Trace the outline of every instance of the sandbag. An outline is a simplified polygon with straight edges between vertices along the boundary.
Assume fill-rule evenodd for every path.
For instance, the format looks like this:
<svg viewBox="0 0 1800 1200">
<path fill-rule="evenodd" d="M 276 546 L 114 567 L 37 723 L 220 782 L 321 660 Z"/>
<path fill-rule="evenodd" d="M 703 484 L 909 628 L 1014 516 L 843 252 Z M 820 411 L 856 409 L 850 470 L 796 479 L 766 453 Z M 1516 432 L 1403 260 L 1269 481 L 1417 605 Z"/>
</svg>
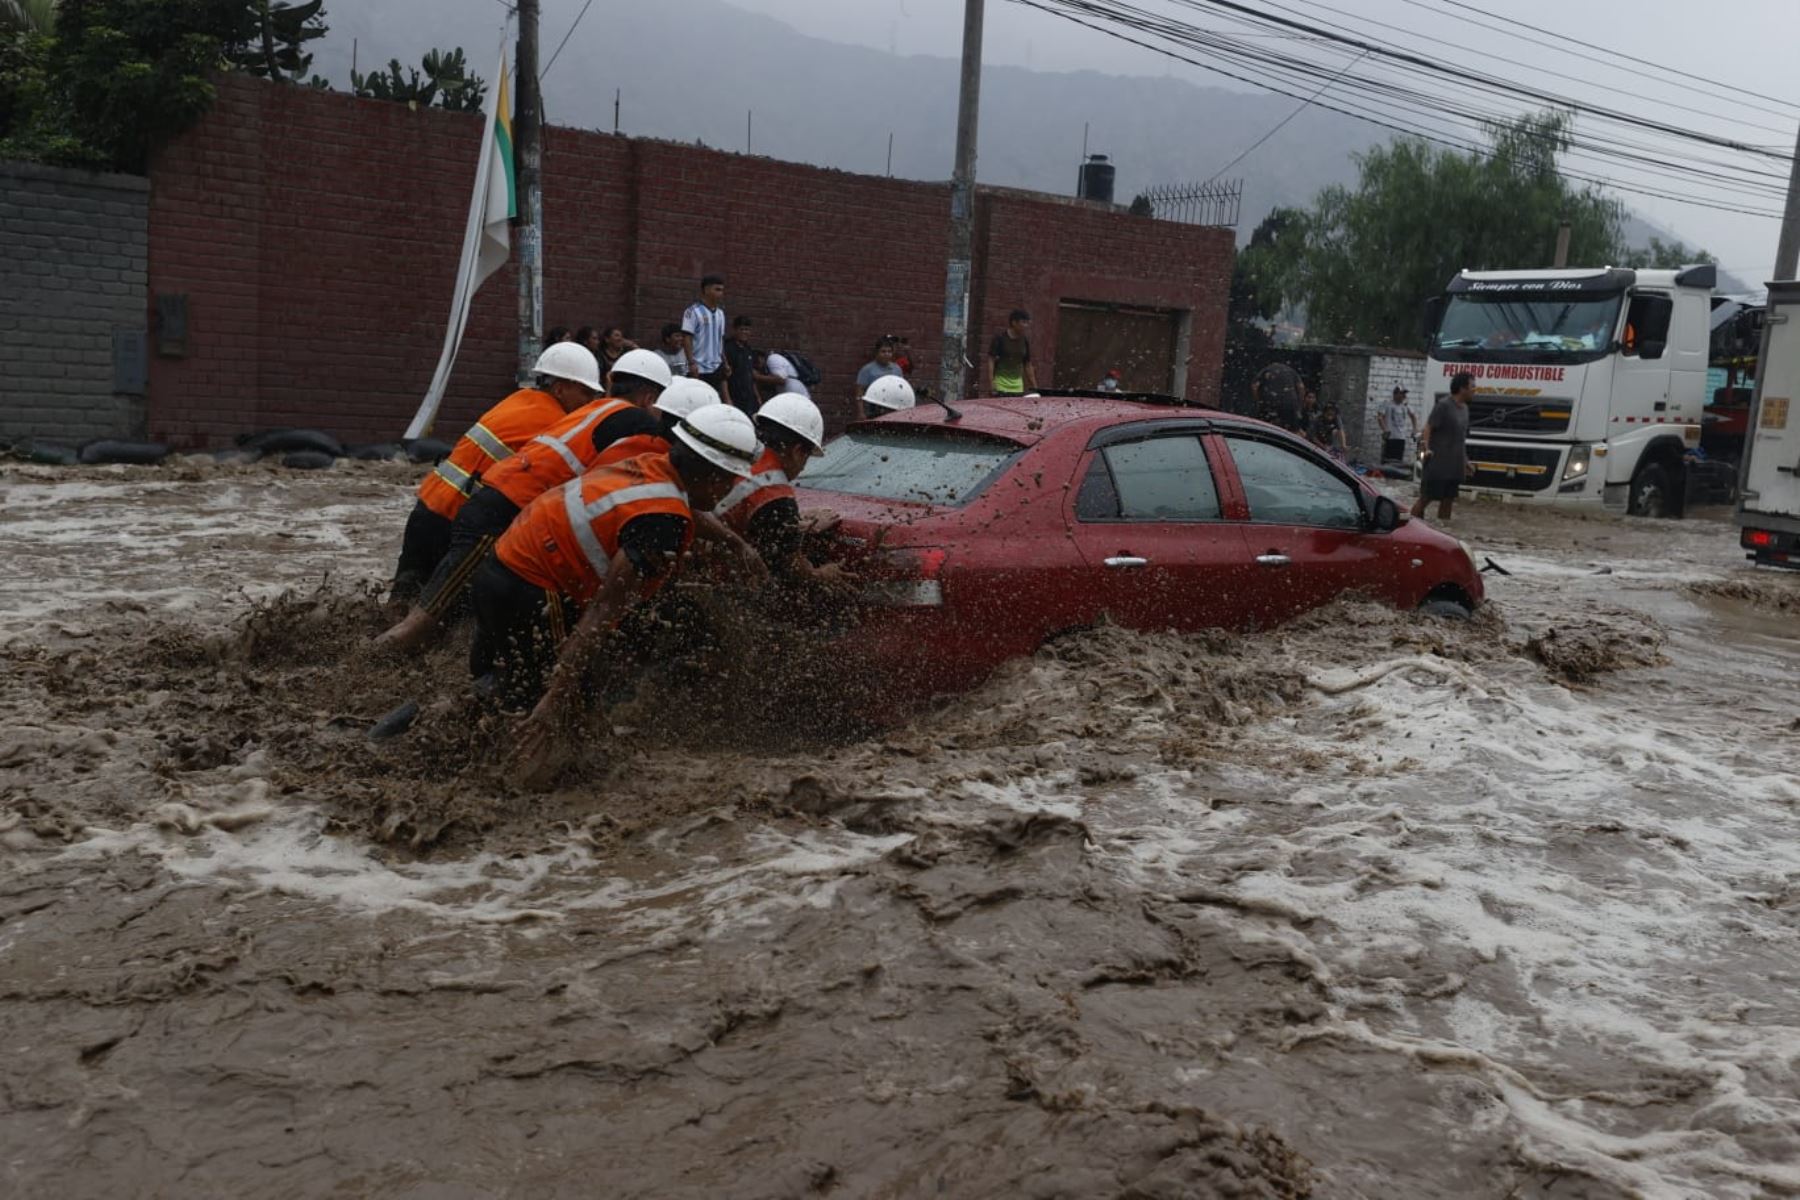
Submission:
<svg viewBox="0 0 1800 1200">
<path fill-rule="evenodd" d="M 330 469 L 336 461 L 336 456 L 317 450 L 298 450 L 286 454 L 281 460 L 282 466 L 292 469 L 311 470 Z"/>
<path fill-rule="evenodd" d="M 98 439 L 84 444 L 79 450 L 79 462 L 84 465 L 113 464 L 156 465 L 169 455 L 169 447 L 163 444 L 134 442 L 109 439 Z"/>
<path fill-rule="evenodd" d="M 354 446 L 345 448 L 345 456 L 356 461 L 385 461 L 404 456 L 406 452 L 400 443 L 380 443 Z"/>
<path fill-rule="evenodd" d="M 242 436 L 237 440 L 240 447 L 259 450 L 269 454 L 302 451 L 313 451 L 327 454 L 334 458 L 343 456 L 343 445 L 334 437 L 319 430 L 303 429 L 275 429 Z"/>
<path fill-rule="evenodd" d="M 452 444 L 432 438 L 416 438 L 403 443 L 409 460 L 416 464 L 434 464 L 441 461 L 449 455 L 452 449 Z"/>
<path fill-rule="evenodd" d="M 223 465 L 250 465 L 259 461 L 263 456 L 262 450 L 237 447 L 238 448 L 222 449 L 212 453 L 212 460 Z"/>
<path fill-rule="evenodd" d="M 56 444 L 28 441 L 15 448 L 15 452 L 29 462 L 50 465 L 76 465 L 80 460 L 78 452 L 73 448 Z"/>
</svg>

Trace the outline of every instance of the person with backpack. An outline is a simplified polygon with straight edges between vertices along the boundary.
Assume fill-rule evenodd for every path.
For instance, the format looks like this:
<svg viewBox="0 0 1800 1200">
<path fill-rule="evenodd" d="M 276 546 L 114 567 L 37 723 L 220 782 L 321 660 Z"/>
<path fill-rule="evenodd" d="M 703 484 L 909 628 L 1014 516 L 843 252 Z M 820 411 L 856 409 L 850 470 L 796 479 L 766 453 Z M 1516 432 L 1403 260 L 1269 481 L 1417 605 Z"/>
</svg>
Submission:
<svg viewBox="0 0 1800 1200">
<path fill-rule="evenodd" d="M 770 350 L 766 357 L 765 370 L 768 375 L 782 381 L 777 394 L 793 394 L 811 398 L 811 388 L 817 386 L 820 380 L 818 371 L 809 360 L 796 352 Z"/>
</svg>

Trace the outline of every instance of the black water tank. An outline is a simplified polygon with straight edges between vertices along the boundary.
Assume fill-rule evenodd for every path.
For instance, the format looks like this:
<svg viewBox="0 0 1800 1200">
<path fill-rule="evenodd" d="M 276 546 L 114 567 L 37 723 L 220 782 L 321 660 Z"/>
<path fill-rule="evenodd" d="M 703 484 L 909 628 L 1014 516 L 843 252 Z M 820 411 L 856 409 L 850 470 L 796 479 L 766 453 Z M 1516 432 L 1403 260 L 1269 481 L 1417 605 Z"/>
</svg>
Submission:
<svg viewBox="0 0 1800 1200">
<path fill-rule="evenodd" d="M 1115 169 L 1106 155 L 1092 154 L 1081 167 L 1078 194 L 1080 198 L 1111 204 L 1114 200 Z"/>
</svg>

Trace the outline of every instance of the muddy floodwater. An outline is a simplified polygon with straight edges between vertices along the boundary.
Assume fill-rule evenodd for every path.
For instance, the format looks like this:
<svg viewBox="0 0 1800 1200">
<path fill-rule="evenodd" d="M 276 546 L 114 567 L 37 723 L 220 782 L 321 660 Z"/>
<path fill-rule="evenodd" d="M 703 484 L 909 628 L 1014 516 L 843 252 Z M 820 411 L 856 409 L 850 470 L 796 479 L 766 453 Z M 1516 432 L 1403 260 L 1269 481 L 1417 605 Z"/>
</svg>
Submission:
<svg viewBox="0 0 1800 1200">
<path fill-rule="evenodd" d="M 1414 617 L 1350 599 L 1274 632 L 1184 637 L 1104 628 L 1055 643 L 969 694 L 877 735 L 824 736 L 789 716 L 757 666 L 621 704 L 556 791 L 516 795 L 489 762 L 499 730 L 470 707 L 458 642 L 397 668 L 365 653 L 414 476 L 386 465 L 313 473 L 181 466 L 0 472 L 0 1197 L 127 1197 L 1774 1197 L 1800 1194 L 1800 578 L 1749 569 L 1723 512 L 1665 523 L 1466 505 L 1451 529 L 1509 573 L 1488 575 L 1490 606 L 1466 624 Z M 375 746 L 367 725 L 409 696 L 428 706 L 409 737 Z"/>
</svg>

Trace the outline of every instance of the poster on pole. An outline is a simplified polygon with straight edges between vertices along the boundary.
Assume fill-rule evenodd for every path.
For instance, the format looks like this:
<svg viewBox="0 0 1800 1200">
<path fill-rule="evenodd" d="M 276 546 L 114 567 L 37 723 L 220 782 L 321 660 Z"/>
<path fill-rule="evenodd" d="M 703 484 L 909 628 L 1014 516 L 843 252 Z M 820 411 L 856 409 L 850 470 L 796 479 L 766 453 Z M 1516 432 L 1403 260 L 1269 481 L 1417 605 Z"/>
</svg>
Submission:
<svg viewBox="0 0 1800 1200">
<path fill-rule="evenodd" d="M 498 83 L 488 94 L 480 151 L 448 325 L 441 355 L 429 388 L 404 436 L 409 440 L 427 435 L 433 425 L 459 351 L 474 294 L 484 281 L 501 268 L 511 255 L 509 223 L 518 213 L 511 119 L 510 78 L 503 48 L 497 74 Z"/>
</svg>

